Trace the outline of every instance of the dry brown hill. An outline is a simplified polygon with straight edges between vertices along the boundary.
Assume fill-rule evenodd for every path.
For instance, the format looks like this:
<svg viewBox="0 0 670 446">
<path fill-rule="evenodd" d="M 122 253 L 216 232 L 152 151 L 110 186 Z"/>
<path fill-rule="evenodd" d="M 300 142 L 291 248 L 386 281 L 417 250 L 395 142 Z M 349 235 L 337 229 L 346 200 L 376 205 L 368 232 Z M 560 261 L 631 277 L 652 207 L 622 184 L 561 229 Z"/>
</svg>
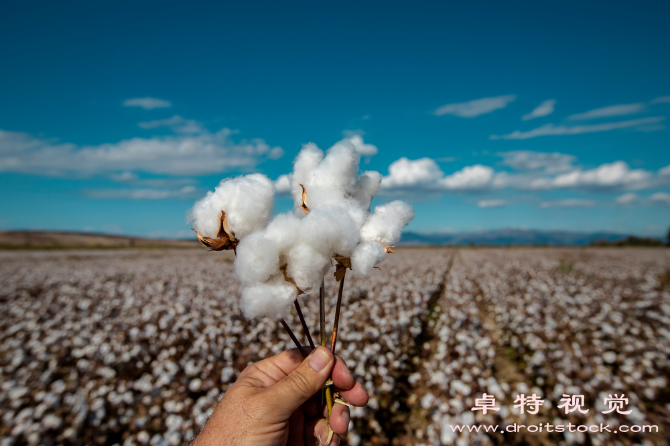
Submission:
<svg viewBox="0 0 670 446">
<path fill-rule="evenodd" d="M 0 231 L 0 249 L 54 249 L 109 248 L 130 248 L 134 247 L 143 248 L 195 248 L 199 246 L 197 239 L 189 240 L 169 240 L 101 234 L 51 231 Z"/>
</svg>

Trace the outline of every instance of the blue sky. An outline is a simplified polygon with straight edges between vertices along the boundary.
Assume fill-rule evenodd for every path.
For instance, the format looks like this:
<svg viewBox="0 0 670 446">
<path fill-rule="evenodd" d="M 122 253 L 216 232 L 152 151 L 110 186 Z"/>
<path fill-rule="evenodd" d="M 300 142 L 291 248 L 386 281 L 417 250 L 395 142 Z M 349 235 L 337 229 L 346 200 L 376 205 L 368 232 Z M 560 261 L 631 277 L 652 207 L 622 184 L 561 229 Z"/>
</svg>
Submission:
<svg viewBox="0 0 670 446">
<path fill-rule="evenodd" d="M 191 235 L 185 216 L 192 203 L 225 177 L 256 171 L 275 179 L 291 170 L 293 159 L 304 143 L 313 142 L 325 149 L 345 137 L 356 139 L 364 156 L 361 168 L 379 170 L 385 177 L 377 204 L 400 196 L 413 203 L 418 214 L 410 229 L 424 231 L 462 231 L 516 227 L 539 229 L 604 230 L 661 236 L 670 223 L 670 57 L 669 2 L 415 2 L 218 2 L 191 4 L 171 2 L 22 2 L 5 5 L 0 19 L 0 167 L 0 229 L 59 229 L 171 237 Z M 289 209 L 289 199 L 277 199 L 278 211 Z"/>
</svg>

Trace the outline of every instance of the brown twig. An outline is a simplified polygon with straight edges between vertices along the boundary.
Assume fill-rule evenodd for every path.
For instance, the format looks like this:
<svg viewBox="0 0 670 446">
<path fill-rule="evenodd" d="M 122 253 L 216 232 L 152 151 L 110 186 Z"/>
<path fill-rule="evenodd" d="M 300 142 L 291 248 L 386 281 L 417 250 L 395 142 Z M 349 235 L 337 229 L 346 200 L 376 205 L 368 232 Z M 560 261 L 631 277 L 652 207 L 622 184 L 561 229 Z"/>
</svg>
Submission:
<svg viewBox="0 0 670 446">
<path fill-rule="evenodd" d="M 284 319 L 281 319 L 281 323 L 288 334 L 304 358 L 306 358 L 307 355 L 301 344 L 300 344 L 298 340 Z"/>
<path fill-rule="evenodd" d="M 331 345 L 331 353 L 335 354 L 336 343 L 337 339 L 337 333 L 339 325 L 340 311 L 341 306 L 346 269 L 344 269 L 344 273 L 342 273 L 342 277 L 340 283 L 338 294 L 338 298 L 337 302 L 335 318 L 333 329 Z"/>
<path fill-rule="evenodd" d="M 325 317 L 325 283 L 323 280 L 320 290 L 320 323 L 321 345 L 325 347 L 327 342 L 326 336 Z M 326 387 L 324 391 L 327 408 L 327 421 L 329 428 L 329 436 L 328 441 L 330 441 L 330 437 L 332 436 L 329 423 L 330 417 L 332 410 L 333 405 L 332 398 L 332 392 L 330 387 Z"/>
<path fill-rule="evenodd" d="M 315 345 L 311 336 L 310 332 L 303 315 L 298 299 L 296 298 L 295 302 L 294 300 L 294 305 L 296 309 L 298 315 L 304 332 L 312 349 L 314 349 Z"/>
</svg>

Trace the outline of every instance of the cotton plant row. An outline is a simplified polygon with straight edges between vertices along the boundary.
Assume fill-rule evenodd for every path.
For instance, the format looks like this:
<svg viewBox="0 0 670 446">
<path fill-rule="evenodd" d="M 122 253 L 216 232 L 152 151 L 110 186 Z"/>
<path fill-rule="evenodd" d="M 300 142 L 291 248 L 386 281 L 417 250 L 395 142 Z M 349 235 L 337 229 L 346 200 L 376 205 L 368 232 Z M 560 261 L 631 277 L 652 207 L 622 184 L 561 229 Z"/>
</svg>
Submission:
<svg viewBox="0 0 670 446">
<path fill-rule="evenodd" d="M 487 443 L 487 435 L 462 432 L 455 440 L 449 425 L 469 421 L 474 401 L 484 392 L 495 395 L 501 418 L 484 424 L 520 423 L 517 410 L 511 407 L 515 394 L 536 393 L 555 405 L 570 386 L 577 386 L 592 408 L 582 421 L 601 415 L 602 392 L 626 393 L 634 414 L 645 414 L 644 424 L 656 424 L 667 433 L 668 408 L 663 400 L 670 368 L 670 287 L 661 288 L 658 277 L 670 268 L 670 251 L 655 249 L 549 249 L 459 250 L 446 281 L 446 289 L 428 321 L 429 301 L 443 277 L 453 250 L 405 250 L 384 260 L 381 271 L 358 279 L 347 273 L 345 303 L 342 309 L 338 351 L 372 397 L 368 406 L 350 411 L 354 427 L 347 438 L 348 444 L 391 443 L 391 435 L 403 444 L 450 444 Z M 283 349 L 285 337 L 270 318 L 247 323 L 238 310 L 241 289 L 232 268 L 217 270 L 235 254 L 177 250 L 164 252 L 91 250 L 83 251 L 0 252 L 0 297 L 4 303 L 0 308 L 0 444 L 122 444 L 126 446 L 179 444 L 191 436 L 244 366 Z M 488 367 L 492 346 L 511 346 L 529 359 L 514 375 Z M 394 404 L 406 400 L 395 392 L 409 378 L 411 389 L 407 401 L 411 414 Z M 320 302 L 300 296 L 305 311 L 318 317 Z M 327 278 L 326 289 L 334 308 L 339 283 Z M 561 259 L 574 258 L 574 272 L 557 271 Z M 531 362 L 538 350 L 547 357 L 538 370 Z M 497 342 L 488 326 L 493 320 L 503 331 Z M 415 339 L 420 319 L 428 323 L 428 332 Z M 664 438 L 644 436 L 649 444 L 665 444 Z M 594 298 L 585 314 L 581 295 Z M 577 332 L 587 336 L 574 350 Z M 551 407 L 540 413 L 554 420 Z M 416 415 L 407 422 L 399 423 L 398 417 Z M 621 436 L 598 440 L 605 445 Z M 285 320 L 299 324 L 296 313 Z M 620 424 L 635 423 L 621 415 Z M 503 398 L 496 396 L 496 384 L 502 389 Z M 412 361 L 422 351 L 420 364 Z M 392 429 L 401 425 L 407 432 Z M 612 387 L 619 381 L 625 388 Z"/>
<path fill-rule="evenodd" d="M 152 252 L 98 250 L 81 252 L 0 253 L 0 279 L 5 285 L 0 294 L 7 303 L 0 308 L 0 332 L 3 336 L 0 351 L 0 394 L 1 444 L 69 444 L 77 439 L 86 444 L 108 444 L 113 436 L 123 446 L 156 445 L 178 445 L 193 434 L 214 407 L 220 395 L 246 365 L 284 349 L 283 333 L 276 333 L 276 323 L 267 318 L 247 323 L 239 312 L 240 287 L 232 268 L 211 274 L 233 257 L 233 252 L 216 253 L 176 251 Z M 347 276 L 347 290 L 340 320 L 339 353 L 372 396 L 368 407 L 352 409 L 351 418 L 357 432 L 346 439 L 354 446 L 357 439 L 382 434 L 372 431 L 380 399 L 389 396 L 403 369 L 404 358 L 412 355 L 412 332 L 418 316 L 426 313 L 425 303 L 434 288 L 434 278 L 443 276 L 443 258 L 437 251 L 428 256 L 424 250 L 403 250 L 402 255 L 390 256 L 382 265 L 384 273 L 358 278 Z M 326 290 L 334 311 L 338 282 L 326 279 Z M 318 317 L 319 301 L 303 301 L 305 311 Z M 294 313 L 286 321 L 300 323 Z"/>
<path fill-rule="evenodd" d="M 660 429 L 667 417 L 662 395 L 668 383 L 670 339 L 665 328 L 670 322 L 670 293 L 659 285 L 659 278 L 670 266 L 670 254 L 648 250 L 628 250 L 614 253 L 610 250 L 461 250 L 450 271 L 444 295 L 437 303 L 435 321 L 432 329 L 437 341 L 429 359 L 422 361 L 423 370 L 408 379 L 425 389 L 417 392 L 423 416 L 432 418 L 433 423 L 420 433 L 424 445 L 490 442 L 485 433 L 453 432 L 452 425 L 528 423 L 530 419 L 513 407 L 516 395 L 534 393 L 547 401 L 538 421 L 556 424 L 658 424 Z M 608 444 L 618 437 L 605 433 L 566 433 L 563 440 L 571 444 Z M 630 401 L 630 414 L 603 414 L 605 397 L 615 392 L 624 393 Z M 567 414 L 558 407 L 564 394 L 584 395 L 590 412 Z M 470 410 L 483 393 L 494 395 L 500 411 L 486 416 Z M 493 366 L 501 361 L 517 368 L 517 373 L 503 372 Z M 666 444 L 659 435 L 643 438 L 649 444 Z M 574 261 L 574 269 L 568 273 L 560 265 Z M 513 444 L 517 437 L 507 438 Z"/>
<path fill-rule="evenodd" d="M 235 250 L 235 273 L 244 287 L 241 296 L 241 305 L 244 315 L 250 319 L 265 317 L 280 321 L 300 350 L 305 354 L 299 342 L 285 321 L 293 306 L 297 310 L 310 345 L 314 345 L 298 300 L 298 295 L 305 295 L 305 299 L 319 298 L 321 344 L 326 346 L 324 281 L 329 271 L 335 268 L 334 279 L 340 282 L 335 319 L 331 339 L 331 352 L 335 352 L 344 281 L 348 269 L 359 277 L 367 276 L 392 250 L 399 240 L 403 229 L 414 217 L 413 208 L 405 202 L 396 201 L 370 208 L 373 197 L 379 192 L 382 176 L 376 171 L 359 172 L 360 156 L 349 141 L 343 140 L 332 147 L 325 153 L 312 143 L 304 146 L 295 160 L 293 172 L 288 176 L 294 205 L 293 211 L 272 217 L 275 189 L 271 180 L 260 173 L 226 179 L 193 206 L 190 216 L 200 243 L 213 250 Z M 325 390 L 329 413 L 332 406 L 330 387 Z"/>
</svg>

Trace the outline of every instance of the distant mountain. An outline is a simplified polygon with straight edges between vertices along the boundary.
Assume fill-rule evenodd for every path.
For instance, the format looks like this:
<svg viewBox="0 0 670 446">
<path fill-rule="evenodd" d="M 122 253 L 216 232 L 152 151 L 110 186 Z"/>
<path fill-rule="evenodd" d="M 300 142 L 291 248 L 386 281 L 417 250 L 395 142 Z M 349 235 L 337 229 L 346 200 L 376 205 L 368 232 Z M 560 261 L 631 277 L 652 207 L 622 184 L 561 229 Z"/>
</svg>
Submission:
<svg viewBox="0 0 670 446">
<path fill-rule="evenodd" d="M 414 232 L 404 232 L 401 241 L 400 245 L 454 245 L 459 246 L 475 244 L 480 245 L 504 246 L 509 245 L 539 245 L 582 246 L 598 240 L 604 240 L 612 242 L 625 238 L 629 234 L 623 234 L 607 232 L 592 232 L 546 231 L 508 228 L 488 231 L 472 232 L 423 234 Z"/>
</svg>

